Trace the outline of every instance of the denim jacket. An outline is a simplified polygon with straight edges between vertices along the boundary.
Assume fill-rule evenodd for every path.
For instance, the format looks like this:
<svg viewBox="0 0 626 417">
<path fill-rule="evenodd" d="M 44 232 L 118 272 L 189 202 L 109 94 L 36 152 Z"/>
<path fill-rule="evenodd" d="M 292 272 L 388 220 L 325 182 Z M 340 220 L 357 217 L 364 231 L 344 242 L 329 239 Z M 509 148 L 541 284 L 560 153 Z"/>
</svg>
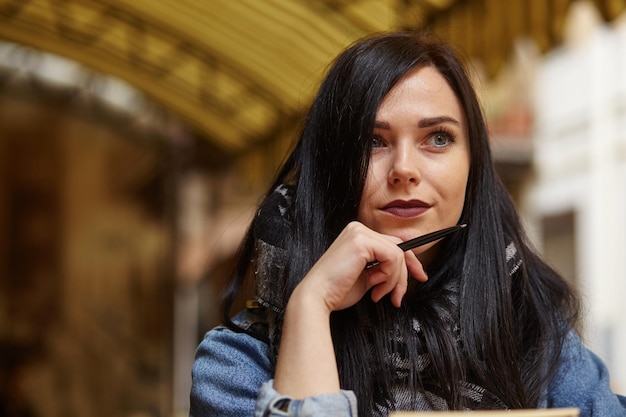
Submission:
<svg viewBox="0 0 626 417">
<path fill-rule="evenodd" d="M 268 345 L 245 333 L 238 333 L 221 326 L 208 332 L 198 347 L 192 373 L 191 405 L 190 417 L 272 417 L 276 416 L 305 417 L 323 416 L 328 417 L 357 417 L 356 398 L 351 391 L 321 395 L 294 401 L 273 390 L 273 369 L 269 359 Z M 578 407 L 581 417 L 626 417 L 626 397 L 615 394 L 609 384 L 609 376 L 606 367 L 596 355 L 585 347 L 575 334 L 571 333 L 565 345 L 560 367 L 540 405 L 543 408 Z M 244 328 L 252 326 L 256 319 L 250 312 L 244 311 L 236 316 L 234 321 Z"/>
</svg>

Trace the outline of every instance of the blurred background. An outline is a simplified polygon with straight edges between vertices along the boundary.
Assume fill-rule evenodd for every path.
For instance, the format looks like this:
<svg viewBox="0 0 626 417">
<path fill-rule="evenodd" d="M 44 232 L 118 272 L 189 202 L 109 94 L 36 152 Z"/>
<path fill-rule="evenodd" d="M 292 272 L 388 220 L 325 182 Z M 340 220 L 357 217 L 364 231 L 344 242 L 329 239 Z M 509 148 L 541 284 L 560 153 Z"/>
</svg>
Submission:
<svg viewBox="0 0 626 417">
<path fill-rule="evenodd" d="M 219 292 L 231 269 L 233 258 L 259 198 L 283 158 L 308 103 L 331 59 L 355 39 L 370 33 L 394 29 L 430 29 L 457 46 L 470 60 L 489 125 L 498 170 L 518 205 L 533 243 L 565 277 L 579 288 L 585 299 L 584 339 L 609 365 L 615 390 L 626 393 L 626 323 L 624 258 L 626 254 L 626 5 L 621 0 L 9 0 L 0 0 L 0 415 L 9 417 L 186 416 L 189 405 L 190 372 L 195 349 L 204 333 L 218 323 Z"/>
</svg>

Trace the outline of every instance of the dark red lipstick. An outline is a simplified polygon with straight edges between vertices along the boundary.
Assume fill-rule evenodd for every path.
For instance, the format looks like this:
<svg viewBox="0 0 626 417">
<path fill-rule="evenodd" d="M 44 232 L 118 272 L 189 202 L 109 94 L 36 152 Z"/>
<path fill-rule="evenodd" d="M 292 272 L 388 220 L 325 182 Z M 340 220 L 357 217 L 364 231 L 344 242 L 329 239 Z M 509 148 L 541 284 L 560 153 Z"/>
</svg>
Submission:
<svg viewBox="0 0 626 417">
<path fill-rule="evenodd" d="M 404 217 L 406 218 L 419 216 L 428 210 L 431 206 L 423 201 L 413 199 L 415 200 L 395 200 L 389 203 L 382 208 L 382 210 L 390 214 L 400 217 Z"/>
</svg>

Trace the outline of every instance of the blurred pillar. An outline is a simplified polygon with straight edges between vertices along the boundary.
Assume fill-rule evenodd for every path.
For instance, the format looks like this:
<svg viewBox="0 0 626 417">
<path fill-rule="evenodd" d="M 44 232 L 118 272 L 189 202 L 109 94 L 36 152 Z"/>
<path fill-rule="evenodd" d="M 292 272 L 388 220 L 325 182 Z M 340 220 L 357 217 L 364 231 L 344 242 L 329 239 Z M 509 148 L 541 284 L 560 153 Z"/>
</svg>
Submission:
<svg viewBox="0 0 626 417">
<path fill-rule="evenodd" d="M 173 298 L 173 416 L 189 416 L 189 397 L 191 386 L 191 370 L 197 345 L 197 338 L 199 323 L 199 300 L 198 283 L 206 270 L 208 220 L 208 212 L 210 195 L 205 176 L 197 173 L 187 165 L 186 157 L 193 149 L 190 138 L 186 137 L 186 133 L 180 129 L 172 132 L 172 137 L 179 142 L 174 145 L 176 165 L 172 177 L 172 192 L 174 193 L 175 207 L 172 211 L 175 242 L 174 254 L 175 264 L 174 268 L 175 282 Z"/>
</svg>

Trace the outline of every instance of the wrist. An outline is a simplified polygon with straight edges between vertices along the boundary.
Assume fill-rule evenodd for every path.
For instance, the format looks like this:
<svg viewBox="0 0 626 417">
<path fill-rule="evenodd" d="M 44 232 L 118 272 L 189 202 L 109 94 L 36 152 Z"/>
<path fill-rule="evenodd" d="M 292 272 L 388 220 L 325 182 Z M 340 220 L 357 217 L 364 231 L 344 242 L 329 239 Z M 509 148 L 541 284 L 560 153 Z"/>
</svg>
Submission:
<svg viewBox="0 0 626 417">
<path fill-rule="evenodd" d="M 277 391 L 297 399 L 301 399 L 309 396 L 339 391 L 339 380 L 330 327 L 330 310 L 320 295 L 307 289 L 306 285 L 299 285 L 292 294 L 287 305 L 276 369 L 274 385 Z M 312 333 L 315 337 L 311 338 Z"/>
<path fill-rule="evenodd" d="M 303 313 L 304 316 L 310 318 L 318 318 L 328 320 L 332 311 L 326 302 L 323 296 L 318 294 L 313 288 L 309 288 L 308 282 L 302 281 L 294 290 L 288 301 L 287 308 L 287 312 L 294 314 Z"/>
</svg>

